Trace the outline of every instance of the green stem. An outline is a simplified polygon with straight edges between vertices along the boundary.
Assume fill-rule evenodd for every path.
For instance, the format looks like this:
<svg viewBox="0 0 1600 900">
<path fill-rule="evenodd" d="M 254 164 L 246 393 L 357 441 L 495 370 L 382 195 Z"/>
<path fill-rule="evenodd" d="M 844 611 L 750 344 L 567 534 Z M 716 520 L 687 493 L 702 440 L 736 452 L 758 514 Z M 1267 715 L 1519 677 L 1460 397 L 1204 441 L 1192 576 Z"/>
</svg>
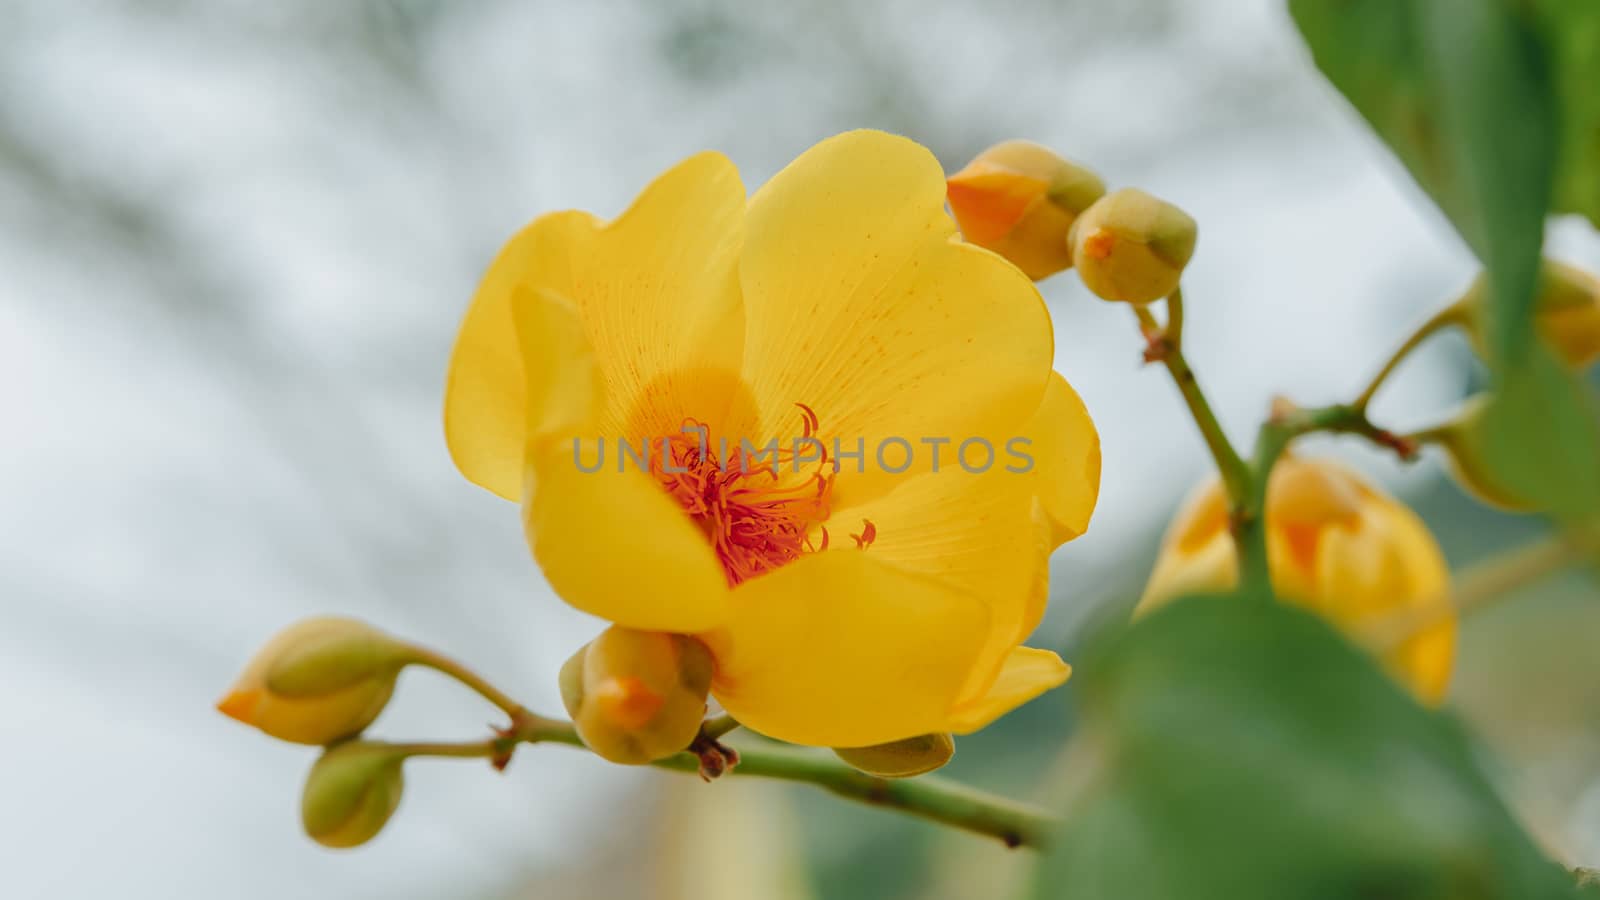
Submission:
<svg viewBox="0 0 1600 900">
<path fill-rule="evenodd" d="M 1388 378 L 1411 353 L 1438 331 L 1463 321 L 1467 313 L 1462 301 L 1458 301 L 1435 313 L 1421 324 L 1396 350 L 1350 406 L 1357 411 L 1364 413 Z"/>
<path fill-rule="evenodd" d="M 924 777 L 913 780 L 890 780 L 863 774 L 831 756 L 790 748 L 766 746 L 739 751 L 739 762 L 726 773 L 813 784 L 842 797 L 887 808 L 1000 839 L 1010 846 L 1040 846 L 1055 823 L 1044 811 L 937 778 Z M 425 648 L 415 646 L 412 661 L 444 673 L 471 688 L 508 715 L 512 725 L 492 739 L 470 743 L 420 743 L 400 745 L 411 755 L 490 758 L 503 767 L 518 743 L 553 743 L 586 748 L 572 723 L 537 715 L 455 660 Z M 701 773 L 702 758 L 687 751 L 654 763 L 656 767 L 684 772 Z M 734 717 L 725 714 L 705 721 L 701 734 L 713 741 L 740 727 Z"/>
<path fill-rule="evenodd" d="M 473 690 L 490 703 L 505 712 L 515 726 L 532 715 L 526 708 L 473 671 L 455 660 L 423 647 L 413 646 L 411 662 L 439 671 Z"/>
<path fill-rule="evenodd" d="M 740 727 L 740 723 L 730 715 L 724 714 L 706 720 L 702 726 L 701 733 L 708 739 L 717 740 L 734 730 Z"/>
<path fill-rule="evenodd" d="M 1245 507 L 1251 491 L 1250 472 L 1244 461 L 1229 441 L 1184 354 L 1182 345 L 1183 301 L 1181 287 L 1167 299 L 1169 314 L 1167 326 L 1163 328 L 1144 305 L 1134 305 L 1134 310 L 1149 346 L 1145 354 L 1148 361 L 1159 361 L 1164 364 L 1180 392 L 1218 468 L 1230 501 L 1231 508 L 1237 512 Z"/>
<path fill-rule="evenodd" d="M 739 763 L 728 771 L 731 776 L 760 777 L 813 785 L 843 798 L 896 811 L 1001 840 L 1009 846 L 1042 846 L 1057 823 L 1048 812 L 937 777 L 896 780 L 878 778 L 860 772 L 827 755 L 797 748 L 766 745 L 739 750 Z M 528 715 L 506 736 L 465 744 L 402 744 L 411 755 L 496 758 L 505 756 L 517 743 L 552 743 L 587 749 L 569 722 Z M 685 752 L 652 763 L 655 767 L 683 773 L 699 773 L 702 761 L 693 754 Z"/>
<path fill-rule="evenodd" d="M 1164 329 L 1164 337 L 1173 345 L 1181 347 L 1182 343 L 1184 320 L 1184 305 L 1181 285 L 1166 300 L 1167 323 Z"/>
<path fill-rule="evenodd" d="M 402 752 L 407 756 L 418 756 L 460 758 L 479 758 L 492 757 L 505 750 L 505 741 L 498 739 L 484 741 L 464 743 L 430 742 L 408 742 L 387 744 L 391 747 Z"/>
</svg>

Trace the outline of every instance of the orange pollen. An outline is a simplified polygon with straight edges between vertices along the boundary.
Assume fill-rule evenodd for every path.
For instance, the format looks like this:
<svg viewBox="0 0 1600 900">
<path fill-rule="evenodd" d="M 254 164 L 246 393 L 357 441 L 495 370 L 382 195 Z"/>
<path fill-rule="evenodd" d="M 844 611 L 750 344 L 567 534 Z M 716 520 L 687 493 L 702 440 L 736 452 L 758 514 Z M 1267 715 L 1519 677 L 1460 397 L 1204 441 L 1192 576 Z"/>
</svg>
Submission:
<svg viewBox="0 0 1600 900">
<path fill-rule="evenodd" d="M 828 548 L 828 530 L 821 528 L 821 539 L 814 544 L 809 533 L 828 519 L 835 469 L 818 434 L 818 417 L 808 406 L 796 403 L 801 412 L 802 434 L 788 446 L 751 447 L 747 442 L 714 439 L 704 425 L 692 419 L 684 421 L 684 432 L 664 438 L 663 460 L 652 460 L 653 475 L 707 533 L 731 587 L 811 553 Z"/>
<path fill-rule="evenodd" d="M 852 534 L 850 535 L 855 542 L 857 549 L 865 549 L 871 546 L 876 537 L 876 526 L 869 520 L 863 519 L 863 531 L 859 534 Z"/>
<path fill-rule="evenodd" d="M 1100 229 L 1085 238 L 1083 246 L 1086 254 L 1092 258 L 1099 260 L 1104 260 L 1110 256 L 1117 241 L 1116 235 L 1107 229 Z"/>
</svg>

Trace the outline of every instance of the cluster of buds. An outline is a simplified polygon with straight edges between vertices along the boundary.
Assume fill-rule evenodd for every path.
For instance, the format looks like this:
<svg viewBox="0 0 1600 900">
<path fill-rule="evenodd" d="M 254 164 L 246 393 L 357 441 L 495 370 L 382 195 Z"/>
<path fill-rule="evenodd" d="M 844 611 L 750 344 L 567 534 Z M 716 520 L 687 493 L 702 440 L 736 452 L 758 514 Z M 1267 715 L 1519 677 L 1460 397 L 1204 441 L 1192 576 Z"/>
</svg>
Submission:
<svg viewBox="0 0 1600 900">
<path fill-rule="evenodd" d="M 264 644 L 217 705 L 218 711 L 281 740 L 324 748 L 305 780 L 301 805 L 303 830 L 316 842 L 335 849 L 364 845 L 382 830 L 399 804 L 404 785 L 403 764 L 409 757 L 437 752 L 437 745 L 390 744 L 361 737 L 392 698 L 400 671 L 413 663 L 436 668 L 472 684 L 474 677 L 443 659 L 353 619 L 320 616 L 293 624 Z M 680 753 L 697 745 L 714 669 L 710 653 L 700 641 L 686 636 L 611 627 L 579 651 L 564 666 L 559 677 L 563 697 L 577 734 L 594 753 L 616 763 L 646 764 Z M 718 772 L 737 759 L 736 754 L 711 740 L 702 758 L 716 758 Z M 491 760 L 502 766 L 506 759 L 499 748 Z"/>
<path fill-rule="evenodd" d="M 947 199 L 965 240 L 1000 254 L 1036 281 L 1069 268 L 1076 268 L 1085 286 L 1102 299 L 1139 304 L 1150 303 L 1173 294 L 1198 242 L 1196 221 L 1178 207 L 1133 187 L 1107 193 L 1101 177 L 1039 145 L 1023 141 L 1008 141 L 985 150 L 947 181 Z"/>
<path fill-rule="evenodd" d="M 308 775 L 302 795 L 302 821 L 308 835 L 325 846 L 341 848 L 364 844 L 383 828 L 400 800 L 403 783 L 401 769 L 405 756 L 402 749 L 355 739 L 379 716 L 392 696 L 400 670 L 418 660 L 416 649 L 354 619 L 320 617 L 300 621 L 277 634 L 258 652 L 217 706 L 221 712 L 283 741 L 326 747 Z"/>
</svg>

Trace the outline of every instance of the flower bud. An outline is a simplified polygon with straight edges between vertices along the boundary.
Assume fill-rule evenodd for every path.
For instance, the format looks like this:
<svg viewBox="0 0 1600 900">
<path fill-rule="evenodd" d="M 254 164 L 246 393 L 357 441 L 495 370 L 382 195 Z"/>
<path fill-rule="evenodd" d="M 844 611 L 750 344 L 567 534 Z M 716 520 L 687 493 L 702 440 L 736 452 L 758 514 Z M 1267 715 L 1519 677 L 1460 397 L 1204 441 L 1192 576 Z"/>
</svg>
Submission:
<svg viewBox="0 0 1600 900">
<path fill-rule="evenodd" d="M 395 811 L 403 790 L 403 751 L 388 745 L 357 740 L 339 744 L 325 751 L 309 771 L 302 793 L 301 813 L 304 830 L 315 841 L 329 848 L 350 848 L 366 843 L 378 834 Z"/>
<path fill-rule="evenodd" d="M 1392 620 L 1429 611 L 1449 590 L 1449 570 L 1434 538 L 1414 512 L 1355 473 L 1333 462 L 1286 455 L 1274 466 L 1268 484 L 1264 516 L 1269 575 L 1276 596 L 1317 613 L 1358 639 Z M 1238 565 L 1225 492 L 1219 479 L 1213 478 L 1189 499 L 1172 522 L 1138 608 L 1139 615 L 1179 597 L 1228 591 L 1238 584 Z M 1381 648 L 1381 659 L 1388 671 L 1425 703 L 1439 704 L 1448 688 L 1456 641 L 1456 620 L 1454 614 L 1431 620 L 1395 646 Z"/>
<path fill-rule="evenodd" d="M 1540 337 L 1565 365 L 1574 370 L 1582 370 L 1600 360 L 1600 276 L 1563 263 L 1547 259 L 1542 262 L 1533 322 Z M 1481 273 L 1468 290 L 1462 302 L 1469 313 L 1467 323 L 1475 343 L 1482 351 L 1482 321 L 1486 315 L 1487 280 Z"/>
<path fill-rule="evenodd" d="M 1468 399 L 1454 420 L 1433 432 L 1432 441 L 1446 451 L 1452 474 L 1463 489 L 1487 505 L 1512 512 L 1531 512 L 1537 507 L 1504 486 L 1487 463 L 1482 447 L 1482 417 L 1491 400 L 1491 394 L 1477 394 Z"/>
<path fill-rule="evenodd" d="M 1095 201 L 1078 219 L 1069 238 L 1075 264 L 1086 287 L 1103 299 L 1135 303 L 1147 303 L 1169 296 L 1178 286 L 1181 274 L 1194 253 L 1197 239 L 1197 222 L 1179 208 L 1138 189 L 1124 188 Z"/>
<path fill-rule="evenodd" d="M 1106 193 L 1103 181 L 1094 172 L 1060 157 L 1041 145 L 1014 139 L 994 146 L 982 152 L 965 168 L 947 180 L 948 201 L 965 240 L 1003 256 L 1036 281 L 1072 266 L 1072 257 L 1066 236 L 1078 214 Z"/>
<path fill-rule="evenodd" d="M 1535 316 L 1537 332 L 1566 365 L 1576 370 L 1586 369 L 1600 359 L 1600 279 L 1594 274 L 1558 262 L 1546 261 L 1542 270 L 1541 290 Z"/>
<path fill-rule="evenodd" d="M 946 733 L 932 733 L 879 745 L 851 748 L 835 748 L 835 754 L 853 768 L 868 774 L 886 778 L 903 778 L 924 774 L 942 767 L 954 756 L 953 737 Z"/>
<path fill-rule="evenodd" d="M 564 704 L 585 744 L 599 756 L 620 764 L 645 764 L 685 750 L 696 737 L 704 716 L 713 670 L 711 654 L 698 640 L 685 636 L 612 626 L 573 656 L 563 667 L 560 678 Z"/>
<path fill-rule="evenodd" d="M 257 653 L 216 708 L 223 713 L 279 739 L 299 743 L 323 745 L 360 733 L 378 716 L 390 698 L 399 670 L 410 660 L 410 648 L 357 620 L 333 617 L 320 617 L 301 621 L 280 632 Z"/>
</svg>

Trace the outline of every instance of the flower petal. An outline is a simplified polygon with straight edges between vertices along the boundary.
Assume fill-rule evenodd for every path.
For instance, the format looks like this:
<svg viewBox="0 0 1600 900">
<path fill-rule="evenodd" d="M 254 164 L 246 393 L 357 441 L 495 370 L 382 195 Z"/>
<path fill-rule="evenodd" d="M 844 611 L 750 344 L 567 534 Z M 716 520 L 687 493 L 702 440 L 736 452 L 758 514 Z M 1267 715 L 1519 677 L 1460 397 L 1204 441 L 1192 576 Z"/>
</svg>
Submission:
<svg viewBox="0 0 1600 900">
<path fill-rule="evenodd" d="M 1054 652 L 1019 645 L 1005 659 L 998 678 L 982 697 L 957 707 L 952 711 L 946 730 L 961 734 L 971 733 L 985 727 L 1003 715 L 1067 681 L 1072 669 Z"/>
<path fill-rule="evenodd" d="M 1450 579 L 1448 566 L 1434 538 L 1423 522 L 1411 509 L 1392 499 L 1377 509 L 1395 540 L 1400 555 L 1409 561 L 1407 576 L 1411 609 L 1427 608 L 1449 597 Z M 1453 611 L 1416 634 L 1392 651 L 1392 656 L 1410 675 L 1410 682 L 1419 696 L 1431 703 L 1441 703 L 1446 695 L 1452 674 L 1458 636 L 1458 620 Z"/>
<path fill-rule="evenodd" d="M 528 403 L 526 381 L 512 311 L 514 292 L 531 289 L 530 272 L 546 270 L 557 256 L 591 236 L 596 223 L 587 213 L 571 211 L 543 216 L 512 238 L 493 262 L 468 309 L 454 346 L 447 376 L 444 411 L 446 442 L 454 462 L 467 479 L 513 502 L 521 497 Z"/>
<path fill-rule="evenodd" d="M 909 478 L 879 497 L 836 511 L 829 521 L 835 531 L 871 520 L 877 536 L 870 550 L 875 557 L 899 568 L 948 581 L 987 603 L 992 629 L 961 697 L 978 698 L 990 689 L 1008 655 L 1038 626 L 1048 600 L 1048 557 L 1055 547 L 1085 530 L 1099 489 L 1099 439 L 1080 400 L 1063 378 L 1053 375 L 1045 397 L 1025 434 L 1030 443 L 998 448 L 992 457 L 975 445 L 971 454 L 959 446 L 939 448 L 938 470 Z"/>
<path fill-rule="evenodd" d="M 1317 551 L 1318 611 L 1352 635 L 1359 636 L 1364 625 L 1440 601 L 1448 588 L 1448 570 L 1436 544 L 1416 515 L 1387 497 L 1373 497 L 1362 507 L 1359 524 L 1355 529 L 1329 528 L 1323 532 Z M 1441 702 L 1447 689 L 1454 655 L 1456 624 L 1454 616 L 1431 625 L 1384 655 L 1387 668 L 1422 700 L 1435 704 Z"/>
<path fill-rule="evenodd" d="M 524 528 L 533 554 L 554 590 L 571 606 L 620 625 L 643 630 L 691 633 L 714 627 L 725 621 L 730 594 L 722 567 L 704 534 L 649 474 L 628 463 L 621 472 L 610 457 L 597 471 L 585 472 L 579 465 L 594 466 L 595 447 L 587 446 L 580 452 L 571 440 L 552 442 L 530 453 L 527 496 L 523 505 Z"/>
<path fill-rule="evenodd" d="M 871 521 L 876 536 L 867 553 L 878 561 L 904 571 L 937 579 L 979 599 L 989 611 L 989 631 L 961 697 L 977 697 L 988 689 L 1005 658 L 1038 624 L 1047 601 L 1050 526 L 1034 503 L 1035 478 L 1031 472 L 1008 471 L 1001 462 L 978 474 L 963 471 L 947 449 L 941 455 L 939 471 L 914 476 L 867 502 L 835 510 L 829 521 L 831 541 L 841 541 L 840 531 Z"/>
<path fill-rule="evenodd" d="M 1211 536 L 1209 540 L 1188 545 L 1171 543 L 1161 551 L 1134 614 L 1143 615 L 1168 602 L 1188 595 L 1220 593 L 1232 590 L 1238 583 L 1238 564 L 1231 535 L 1223 532 Z"/>
<path fill-rule="evenodd" d="M 718 661 L 713 692 L 728 712 L 754 730 L 785 741 L 816 746 L 849 747 L 877 744 L 941 730 L 988 631 L 987 613 L 980 601 L 938 581 L 901 572 L 872 558 L 871 551 L 837 550 L 812 554 L 736 588 L 727 627 L 702 636 Z"/>
<path fill-rule="evenodd" d="M 859 130 L 823 141 L 795 160 L 752 197 L 740 270 L 747 322 L 743 372 L 764 415 L 788 415 L 795 403 L 805 403 L 819 415 L 823 437 L 837 437 L 848 452 L 862 439 L 868 455 L 865 474 L 848 465 L 835 493 L 845 505 L 883 491 L 895 482 L 901 454 L 891 442 L 887 461 L 881 465 L 873 458 L 887 437 L 917 443 L 922 437 L 984 437 L 997 446 L 1017 435 L 1038 407 L 1053 352 L 1051 324 L 1039 294 L 1027 276 L 993 253 L 953 240 L 954 226 L 943 209 L 945 184 L 939 164 L 928 151 L 905 138 Z M 784 436 L 776 418 L 763 423 L 766 435 Z M 927 454 L 914 454 L 912 472 L 927 468 Z"/>
<path fill-rule="evenodd" d="M 651 476 L 634 465 L 597 457 L 606 444 L 579 438 L 603 401 L 596 362 L 572 305 L 548 291 L 518 288 L 512 309 L 521 355 L 525 361 L 528 434 L 523 509 L 526 536 L 535 557 L 555 591 L 574 607 L 631 628 L 684 632 L 713 627 L 725 616 L 728 591 L 723 571 L 703 533 Z"/>
<path fill-rule="evenodd" d="M 492 264 L 467 313 L 452 356 L 445 403 L 446 435 L 454 460 L 467 478 L 510 500 L 520 495 L 525 402 L 524 383 L 509 311 L 516 286 L 549 289 L 576 305 L 605 384 L 609 404 L 600 420 L 605 433 L 641 437 L 675 431 L 684 416 L 716 417 L 734 383 L 741 353 L 743 324 L 736 271 L 746 196 L 735 167 L 721 154 L 702 152 L 659 176 L 617 220 L 603 225 L 586 213 L 564 212 L 541 217 L 513 238 Z M 706 371 L 727 373 L 721 378 L 704 378 Z"/>
<path fill-rule="evenodd" d="M 1030 442 L 1028 449 L 1038 481 L 1036 494 L 1052 529 L 1051 549 L 1086 532 L 1097 501 L 1101 470 L 1101 451 L 1098 433 L 1081 399 L 1064 377 L 1052 371 L 1044 396 L 1025 433 Z"/>
</svg>

